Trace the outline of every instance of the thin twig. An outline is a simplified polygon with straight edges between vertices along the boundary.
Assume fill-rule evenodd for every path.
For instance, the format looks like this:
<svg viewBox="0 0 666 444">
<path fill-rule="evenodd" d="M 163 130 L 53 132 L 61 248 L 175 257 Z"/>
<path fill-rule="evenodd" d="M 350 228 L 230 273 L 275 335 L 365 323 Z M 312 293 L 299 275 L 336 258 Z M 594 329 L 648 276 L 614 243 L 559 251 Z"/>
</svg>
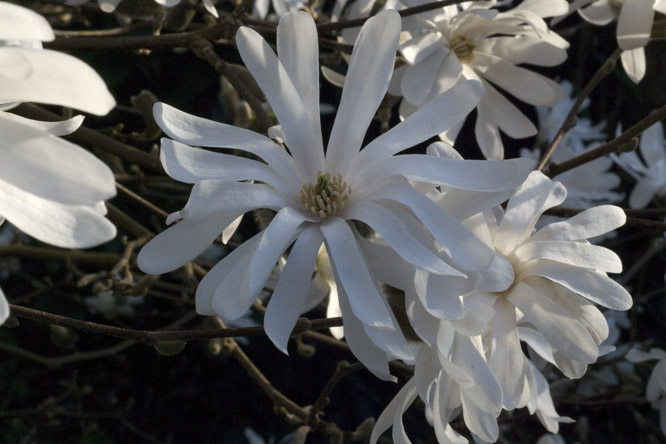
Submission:
<svg viewBox="0 0 666 444">
<path fill-rule="evenodd" d="M 158 207 L 154 204 L 130 190 L 121 184 L 116 181 L 116 186 L 118 190 L 119 190 L 159 216 L 163 218 L 167 218 L 169 214 L 165 211 Z"/>
<path fill-rule="evenodd" d="M 604 78 L 613 71 L 620 56 L 622 51 L 618 48 L 613 53 L 597 71 L 592 78 L 580 93 L 557 133 L 545 151 L 536 168 L 537 171 L 542 170 L 552 156 L 555 150 L 563 137 L 576 123 L 576 116 L 584 101 Z"/>
<path fill-rule="evenodd" d="M 18 244 L 8 244 L 4 245 L 0 245 L 0 257 L 15 256 L 25 258 L 47 260 L 59 261 L 71 263 L 83 263 L 96 265 L 102 267 L 113 266 L 122 257 L 118 254 L 114 253 L 108 253 L 84 251 L 56 249 L 53 247 L 48 248 Z"/>
<path fill-rule="evenodd" d="M 351 364 L 346 361 L 342 361 L 338 363 L 335 371 L 310 409 L 306 420 L 306 424 L 316 429 L 319 419 L 319 412 L 323 410 L 330 401 L 330 395 L 337 384 L 345 377 L 357 371 L 364 369 L 366 367 L 360 362 L 358 362 Z"/>
</svg>

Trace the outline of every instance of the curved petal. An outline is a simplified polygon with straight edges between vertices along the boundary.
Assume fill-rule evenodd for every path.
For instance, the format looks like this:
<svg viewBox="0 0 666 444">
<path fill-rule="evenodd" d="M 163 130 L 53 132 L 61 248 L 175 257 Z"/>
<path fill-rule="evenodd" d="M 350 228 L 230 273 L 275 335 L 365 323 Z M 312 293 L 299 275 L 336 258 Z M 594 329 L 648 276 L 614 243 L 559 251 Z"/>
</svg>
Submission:
<svg viewBox="0 0 666 444">
<path fill-rule="evenodd" d="M 50 104 L 66 106 L 99 115 L 106 115 L 115 105 L 115 101 L 100 76 L 89 66 L 80 60 L 69 55 L 55 51 L 35 49 L 22 49 L 22 55 L 26 58 L 32 69 L 31 75 L 25 78 L 4 77 L 0 85 L 0 101 L 5 102 L 20 101 Z"/>
<path fill-rule="evenodd" d="M 279 60 L 292 81 L 301 99 L 317 140 L 322 141 L 320 117 L 319 96 L 319 65 L 317 31 L 312 17 L 301 11 L 294 11 L 286 14 L 280 19 L 277 32 L 277 46 Z"/>
<path fill-rule="evenodd" d="M 240 27 L 237 32 L 236 37 L 237 46 L 242 59 L 264 93 L 281 126 L 285 136 L 287 145 L 294 159 L 298 166 L 308 179 L 313 179 L 318 171 L 323 169 L 323 146 L 321 138 L 316 137 L 311 125 L 303 125 L 303 122 L 312 122 L 295 86 L 286 70 L 266 41 L 255 31 L 246 27 Z"/>
<path fill-rule="evenodd" d="M 3 137 L 2 144 L 3 159 L 0 163 L 0 177 L 15 186 L 42 198 L 65 204 L 92 204 L 113 197 L 115 193 L 115 182 L 112 171 L 101 161 L 85 150 L 71 143 L 19 121 L 5 118 L 5 113 L 0 112 L 0 133 Z"/>
<path fill-rule="evenodd" d="M 287 355 L 287 344 L 292 330 L 302 310 L 312 278 L 312 273 L 319 248 L 323 242 L 324 238 L 317 226 L 312 226 L 307 228 L 300 234 L 293 247 L 269 302 L 264 319 L 264 326 L 267 335 L 279 350 Z"/>
<path fill-rule="evenodd" d="M 0 118 L 11 120 L 30 126 L 40 131 L 43 131 L 51 134 L 55 136 L 62 136 L 70 134 L 77 130 L 83 122 L 85 116 L 78 115 L 64 121 L 48 122 L 30 119 L 10 113 L 1 113 Z"/>
<path fill-rule="evenodd" d="M 622 4 L 617 26 L 617 39 L 619 47 L 623 50 L 629 50 L 644 47 L 650 39 L 654 16 L 653 1 L 637 0 L 625 0 Z"/>
<path fill-rule="evenodd" d="M 25 233 L 49 244 L 64 248 L 86 248 L 98 245 L 114 238 L 116 234 L 116 227 L 105 218 L 103 214 L 96 205 L 68 205 L 51 201 L 24 191 L 0 179 L 0 214 Z"/>
<path fill-rule="evenodd" d="M 515 256 L 525 263 L 537 259 L 547 259 L 572 266 L 585 268 L 614 273 L 620 273 L 622 270 L 622 264 L 620 258 L 612 251 L 606 248 L 590 244 L 586 242 L 564 241 L 538 241 L 527 243 L 515 250 Z"/>
<path fill-rule="evenodd" d="M 621 53 L 621 57 L 622 65 L 629 78 L 635 83 L 639 83 L 645 75 L 646 69 L 646 61 L 645 52 L 643 47 L 639 47 L 631 50 L 626 50 Z"/>
<path fill-rule="evenodd" d="M 349 298 L 349 302 L 354 315 L 362 322 L 371 326 L 390 329 L 396 329 L 388 305 L 355 239 L 352 231 L 345 220 L 330 215 L 320 226 L 321 230 L 325 237 L 327 251 L 336 276 L 339 283 L 338 289 L 340 293 L 340 284 Z M 349 334 L 345 326 L 345 335 Z"/>
<path fill-rule="evenodd" d="M 9 316 L 10 310 L 9 311 L 9 306 L 4 294 L 1 288 L 0 289 L 0 325 L 1 325 L 6 321 Z M 2 13 L 1 11 L 0 14 Z"/>
<path fill-rule="evenodd" d="M 5 2 L 0 2 L 0 40 L 10 40 L 14 39 L 23 40 L 30 40 L 49 41 L 54 40 L 55 37 L 50 25 L 45 18 L 30 9 L 9 3 Z"/>
<path fill-rule="evenodd" d="M 587 239 L 607 233 L 624 225 L 626 221 L 626 216 L 623 210 L 616 206 L 608 205 L 604 205 L 588 209 L 566 220 L 549 224 L 542 228 L 529 238 L 530 241 L 566 241 Z"/>
<path fill-rule="evenodd" d="M 338 172 L 345 173 L 348 169 L 352 158 L 360 149 L 369 125 L 387 90 L 393 69 L 396 48 L 400 31 L 401 19 L 396 11 L 384 10 L 368 20 L 362 28 L 354 46 L 338 110 L 329 140 L 326 157 L 326 170 L 332 174 Z"/>
</svg>

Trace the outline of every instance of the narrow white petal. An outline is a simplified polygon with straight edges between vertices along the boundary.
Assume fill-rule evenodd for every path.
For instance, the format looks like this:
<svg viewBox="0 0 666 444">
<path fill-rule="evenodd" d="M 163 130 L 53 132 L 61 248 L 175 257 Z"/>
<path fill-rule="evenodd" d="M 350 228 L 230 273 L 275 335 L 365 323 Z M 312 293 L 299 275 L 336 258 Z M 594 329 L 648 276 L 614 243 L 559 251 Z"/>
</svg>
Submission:
<svg viewBox="0 0 666 444">
<path fill-rule="evenodd" d="M 517 407 L 525 384 L 525 377 L 523 371 L 524 356 L 520 344 L 516 324 L 516 318 L 515 307 L 507 302 L 504 298 L 498 298 L 494 307 L 497 314 L 494 318 L 492 333 L 493 343 L 489 363 L 502 387 L 503 395 L 503 407 L 508 410 L 512 410 Z"/>
<path fill-rule="evenodd" d="M 301 11 L 294 11 L 286 14 L 280 19 L 277 32 L 277 46 L 279 59 L 294 85 L 301 99 L 317 140 L 322 140 L 321 132 L 319 98 L 319 66 L 317 36 L 317 32 L 314 21 L 309 15 Z"/>
<path fill-rule="evenodd" d="M 413 65 L 407 65 L 404 74 L 400 83 L 400 91 L 404 99 L 414 104 L 420 105 L 424 103 L 428 95 L 431 91 L 440 73 L 440 67 L 446 55 L 445 51 L 436 51 L 420 63 Z"/>
<path fill-rule="evenodd" d="M 624 50 L 621 54 L 622 65 L 629 78 L 635 83 L 640 83 L 646 72 L 646 61 L 645 52 L 643 47 L 640 47 L 628 50 Z"/>
<path fill-rule="evenodd" d="M 13 119 L 5 119 L 5 112 L 0 112 L 0 133 L 3 137 L 3 159 L 0 163 L 0 177 L 13 185 L 42 198 L 66 204 L 91 204 L 111 198 L 115 195 L 115 182 L 112 171 L 101 161 L 85 150 L 67 141 Z"/>
<path fill-rule="evenodd" d="M 83 122 L 85 116 L 78 115 L 64 121 L 52 122 L 48 122 L 30 119 L 10 113 L 2 113 L 1 118 L 18 122 L 32 127 L 40 131 L 43 131 L 51 134 L 55 136 L 62 136 L 70 134 L 77 130 Z"/>
<path fill-rule="evenodd" d="M 512 103 L 492 86 L 488 82 L 484 82 L 484 86 L 485 94 L 482 99 L 483 109 L 488 114 L 488 118 L 510 137 L 515 138 L 524 138 L 536 135 L 537 131 L 533 123 Z"/>
<path fill-rule="evenodd" d="M 27 234 L 52 245 L 64 248 L 88 248 L 108 241 L 115 237 L 116 233 L 115 226 L 104 217 L 95 205 L 68 205 L 45 199 L 20 189 L 0 179 L 0 214 L 14 225 Z"/>
<path fill-rule="evenodd" d="M 664 148 L 664 133 L 662 123 L 657 123 L 645 130 L 641 135 L 639 145 L 640 152 L 647 165 L 653 165 L 660 161 L 663 162 L 666 157 L 666 152 Z"/>
<path fill-rule="evenodd" d="M 184 219 L 160 233 L 145 245 L 139 253 L 137 260 L 140 269 L 149 274 L 159 274 L 171 271 L 196 258 L 238 215 L 234 214 L 219 214 L 214 217 L 210 217 L 199 220 L 189 219 Z"/>
<path fill-rule="evenodd" d="M 54 34 L 46 19 L 32 10 L 3 1 L 0 5 L 0 39 L 5 40 L 10 40 L 14 39 L 23 40 L 29 40 L 50 41 L 54 39 Z"/>
<path fill-rule="evenodd" d="M 630 208 L 635 209 L 644 208 L 648 206 L 658 191 L 659 187 L 650 177 L 646 177 L 639 180 L 634 187 L 630 195 L 629 202 Z"/>
<path fill-rule="evenodd" d="M 518 282 L 507 295 L 507 299 L 525 314 L 526 319 L 534 325 L 548 340 L 552 346 L 567 356 L 582 362 L 591 363 L 596 361 L 598 354 L 597 346 L 585 327 L 563 308 L 546 295 L 523 282 Z"/>
<path fill-rule="evenodd" d="M 500 160 L 504 158 L 504 148 L 499 131 L 499 129 L 493 118 L 493 113 L 490 101 L 486 100 L 482 100 L 477 107 L 477 115 L 474 130 L 475 137 L 483 155 L 486 159 L 495 160 Z"/>
<path fill-rule="evenodd" d="M 330 215 L 321 225 L 321 229 L 326 239 L 326 248 L 337 279 L 340 283 L 349 297 L 349 302 L 355 316 L 362 322 L 371 326 L 391 329 L 396 327 L 393 322 L 389 307 L 355 239 L 352 231 L 345 220 Z M 347 335 L 350 333 L 345 329 Z"/>
<path fill-rule="evenodd" d="M 246 27 L 239 27 L 236 37 L 237 45 L 242 59 L 264 93 L 281 126 L 285 136 L 285 141 L 296 163 L 301 170 L 313 174 L 323 169 L 323 146 L 321 138 L 316 136 L 311 125 L 304 125 L 303 122 L 311 122 L 303 103 L 289 75 L 265 40 L 255 31 Z"/>
<path fill-rule="evenodd" d="M 390 10 L 385 10 L 368 20 L 362 28 L 356 41 L 352 54 L 339 107 L 329 140 L 326 157 L 326 169 L 330 172 L 347 172 L 352 158 L 359 150 L 370 123 L 387 90 L 393 69 L 396 48 L 400 30 L 401 19 L 397 12 Z"/>
<path fill-rule="evenodd" d="M 642 47 L 646 45 L 650 38 L 654 16 L 653 1 L 637 0 L 625 0 L 622 5 L 618 19 L 617 30 L 617 38 L 619 47 L 623 50 L 630 50 Z"/>
<path fill-rule="evenodd" d="M 581 242 L 569 241 L 538 241 L 525 243 L 515 251 L 516 256 L 524 263 L 536 259 L 546 259 L 577 267 L 587 268 L 600 271 L 618 273 L 622 272 L 622 264 L 620 258 L 612 251 L 606 248 Z"/>
<path fill-rule="evenodd" d="M 463 389 L 463 396 L 470 400 L 473 400 L 474 405 L 484 411 L 493 414 L 495 418 L 501 410 L 503 398 L 501 387 L 497 379 L 488 365 L 484 357 L 474 344 L 474 339 L 460 334 L 456 334 L 454 349 L 452 356 L 452 362 L 466 372 L 474 382 L 474 386 Z M 472 430 L 473 432 L 478 434 L 478 431 Z"/>
<path fill-rule="evenodd" d="M 300 172 L 290 166 L 292 159 L 283 149 L 272 140 L 260 134 L 248 130 L 198 117 L 188 114 L 166 104 L 157 102 L 153 107 L 153 114 L 157 123 L 164 132 L 172 138 L 188 145 L 239 149 L 257 156 L 270 165 L 283 180 L 293 177 L 296 182 L 293 186 L 302 186 L 304 178 L 299 180 Z"/>
<path fill-rule="evenodd" d="M 323 236 L 317 226 L 311 226 L 302 232 L 294 244 L 279 280 L 274 290 L 266 311 L 264 319 L 264 325 L 267 335 L 271 340 L 283 353 L 287 354 L 287 344 L 292 330 L 302 310 L 310 286 L 312 273 L 319 248 L 323 241 Z"/>
<path fill-rule="evenodd" d="M 566 264 L 545 260 L 539 260 L 522 268 L 520 273 L 519 280 L 531 276 L 542 276 L 553 281 L 586 298 L 605 307 L 615 310 L 627 310 L 633 305 L 631 296 L 624 287 L 603 273 L 592 270 L 583 270 Z"/>
<path fill-rule="evenodd" d="M 386 407 L 380 415 L 375 424 L 370 439 L 370 444 L 376 444 L 380 436 L 387 430 L 392 427 L 394 423 L 394 419 L 397 414 L 401 416 L 406 409 L 416 398 L 418 394 L 415 385 L 415 381 L 412 377 L 401 389 Z"/>
<path fill-rule="evenodd" d="M 460 275 L 460 272 L 443 261 L 411 235 L 402 221 L 388 210 L 377 204 L 367 201 L 359 201 L 345 211 L 345 217 L 352 219 L 359 220 L 367 224 L 374 230 L 406 261 L 429 272 L 442 275 Z"/>
<path fill-rule="evenodd" d="M 9 316 L 10 310 L 9 311 L 9 306 L 5 296 L 1 288 L 0 289 L 0 325 L 1 325 L 6 321 Z M 0 14 L 2 13 L 1 11 Z"/>
<path fill-rule="evenodd" d="M 540 241 L 557 240 L 562 241 L 587 239 L 607 233 L 622 226 L 626 221 L 626 216 L 623 210 L 617 206 L 607 205 L 603 205 L 586 210 L 564 221 L 556 222 L 547 225 L 530 237 L 530 241 Z"/>
<path fill-rule="evenodd" d="M 26 58 L 32 69 L 31 75 L 25 78 L 4 77 L 0 85 L 0 98 L 1 102 L 25 101 L 66 106 L 99 115 L 107 114 L 115 105 L 115 101 L 100 76 L 89 66 L 80 60 L 69 55 L 55 51 L 34 49 L 22 49 L 22 54 Z"/>
</svg>

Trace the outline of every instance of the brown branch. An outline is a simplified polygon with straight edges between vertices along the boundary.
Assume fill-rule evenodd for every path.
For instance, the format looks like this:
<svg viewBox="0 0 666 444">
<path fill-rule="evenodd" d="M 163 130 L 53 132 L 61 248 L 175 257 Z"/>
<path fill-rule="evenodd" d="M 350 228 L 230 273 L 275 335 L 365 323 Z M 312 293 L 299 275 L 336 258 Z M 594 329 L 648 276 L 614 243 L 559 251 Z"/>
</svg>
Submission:
<svg viewBox="0 0 666 444">
<path fill-rule="evenodd" d="M 167 218 L 169 214 L 149 201 L 130 190 L 121 184 L 116 181 L 116 188 L 123 193 L 153 212 L 159 216 L 163 218 Z"/>
<path fill-rule="evenodd" d="M 580 93 L 575 102 L 555 136 L 545 151 L 536 168 L 537 171 L 542 170 L 550 159 L 565 133 L 575 126 L 577 121 L 576 115 L 583 102 L 604 78 L 613 71 L 620 56 L 622 51 L 618 48 L 613 53 L 597 71 L 592 78 Z"/>
<path fill-rule="evenodd" d="M 666 104 L 655 111 L 624 132 L 615 139 L 571 159 L 557 164 L 552 162 L 547 171 L 547 175 L 552 178 L 564 172 L 611 153 L 618 151 L 630 151 L 634 149 L 636 144 L 632 140 L 654 124 L 662 120 L 666 117 Z"/>
<path fill-rule="evenodd" d="M 91 334 L 100 334 L 118 338 L 131 339 L 151 345 L 162 342 L 179 340 L 188 341 L 218 338 L 226 338 L 244 336 L 265 336 L 265 330 L 262 326 L 252 327 L 180 330 L 137 330 L 84 321 L 37 310 L 26 307 L 10 304 L 10 311 L 12 316 L 48 323 L 74 329 Z M 309 328 L 314 330 L 327 328 L 342 325 L 341 318 L 328 318 L 310 320 Z"/>
<path fill-rule="evenodd" d="M 0 245 L 0 257 L 15 256 L 24 258 L 59 261 L 73 263 L 81 263 L 92 264 L 104 267 L 114 266 L 121 258 L 120 254 L 72 250 L 55 249 L 55 247 L 48 248 L 24 245 L 20 244 L 8 244 L 6 245 Z"/>
</svg>

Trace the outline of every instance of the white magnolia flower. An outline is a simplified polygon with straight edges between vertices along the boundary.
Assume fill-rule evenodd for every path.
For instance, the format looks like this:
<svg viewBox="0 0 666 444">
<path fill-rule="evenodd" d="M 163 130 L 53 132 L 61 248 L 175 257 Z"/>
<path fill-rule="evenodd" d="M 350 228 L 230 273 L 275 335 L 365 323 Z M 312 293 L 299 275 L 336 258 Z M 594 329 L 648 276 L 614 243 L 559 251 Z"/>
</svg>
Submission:
<svg viewBox="0 0 666 444">
<path fill-rule="evenodd" d="M 104 12 L 110 13 L 114 11 L 122 0 L 98 0 L 101 10 Z M 218 17 L 218 13 L 212 0 L 202 0 L 205 8 L 210 14 L 217 18 Z M 172 7 L 178 5 L 182 0 L 153 0 L 159 5 L 167 7 Z M 77 6 L 85 3 L 89 0 L 66 0 L 65 4 L 71 6 Z"/>
<path fill-rule="evenodd" d="M 623 50 L 621 56 L 622 65 L 630 79 L 635 83 L 639 83 L 645 75 L 646 65 L 644 48 L 650 40 L 654 18 L 655 11 L 666 15 L 666 0 L 574 0 L 569 7 L 569 13 L 578 10 L 579 14 L 587 21 L 598 26 L 604 26 L 617 18 L 617 39 L 619 47 Z"/>
<path fill-rule="evenodd" d="M 524 160 L 498 161 L 470 161 L 434 158 L 420 155 L 394 155 L 460 122 L 477 103 L 482 90 L 476 81 L 459 84 L 359 151 L 369 124 L 386 91 L 392 72 L 401 19 L 395 11 L 384 11 L 365 23 L 353 52 L 335 123 L 325 153 L 319 119 L 318 53 L 316 29 L 312 18 L 303 12 L 291 12 L 282 17 L 277 32 L 278 59 L 263 38 L 251 29 L 241 27 L 236 36 L 241 57 L 265 94 L 280 123 L 283 138 L 289 151 L 260 134 L 188 115 L 164 104 L 155 105 L 155 120 L 173 140 L 163 138 L 161 158 L 167 173 L 178 180 L 195 184 L 185 209 L 169 217 L 168 222 L 183 219 L 149 242 L 138 255 L 139 266 L 148 273 L 169 272 L 194 258 L 242 213 L 263 207 L 277 212 L 267 228 L 237 248 L 208 273 L 197 290 L 197 311 L 230 320 L 241 315 L 259 294 L 279 257 L 293 244 L 287 262 L 267 309 L 265 320 L 266 333 L 281 350 L 286 351 L 288 338 L 305 302 L 319 248 L 324 242 L 335 277 L 347 340 L 356 354 L 377 373 L 387 377 L 386 353 L 408 360 L 413 357 L 358 243 L 360 236 L 352 221 L 365 222 L 409 264 L 436 274 L 464 275 L 463 270 L 480 270 L 492 262 L 493 252 L 461 224 L 410 185 L 408 179 L 477 191 L 513 189 L 532 164 Z M 189 147 L 185 144 L 241 149 L 261 158 L 264 162 Z M 451 264 L 432 252 L 420 239 L 431 234 L 443 247 Z M 361 353 L 373 344 L 380 348 L 370 353 Z"/>
<path fill-rule="evenodd" d="M 116 229 L 104 216 L 106 209 L 102 201 L 115 196 L 115 181 L 110 169 L 90 153 L 56 136 L 74 132 L 84 119 L 81 115 L 63 122 L 43 122 L 26 119 L 4 111 L 24 101 L 29 101 L 67 106 L 98 114 L 106 114 L 115 104 L 103 81 L 90 67 L 74 57 L 53 51 L 41 50 L 40 42 L 54 39 L 53 32 L 44 18 L 30 10 L 8 3 L 0 2 L 0 38 L 6 46 L 0 46 L 0 132 L 3 136 L 0 145 L 4 160 L 0 163 L 0 216 L 28 234 L 44 242 L 63 248 L 84 248 L 100 244 L 115 237 Z M 8 308 L 4 296 L 0 296 L 0 322 L 4 322 L 8 314 Z"/>
<path fill-rule="evenodd" d="M 666 434 L 666 351 L 658 348 L 652 348 L 648 354 L 637 349 L 631 349 L 626 355 L 626 359 L 631 362 L 636 363 L 652 360 L 658 360 L 657 364 L 654 366 L 646 387 L 646 396 L 653 408 L 659 410 L 660 414 L 660 426 L 662 433 Z"/>
<path fill-rule="evenodd" d="M 636 151 L 611 155 L 615 162 L 634 178 L 637 182 L 629 197 L 629 204 L 631 208 L 645 208 L 657 196 L 662 197 L 666 196 L 666 145 L 662 123 L 657 123 L 643 132 L 639 144 L 639 150 L 643 160 L 640 159 Z"/>
<path fill-rule="evenodd" d="M 489 8 L 495 2 L 468 2 L 462 10 L 457 6 L 449 6 L 408 17 L 404 21 L 404 30 L 398 50 L 409 64 L 396 73 L 391 92 L 403 96 L 400 111 L 403 117 L 409 115 L 442 92 L 459 82 L 474 78 L 482 82 L 484 93 L 477 109 L 475 135 L 485 157 L 491 159 L 502 159 L 504 154 L 499 129 L 516 139 L 536 135 L 536 129 L 532 122 L 496 89 L 493 83 L 520 100 L 533 105 L 550 105 L 557 102 L 562 94 L 561 87 L 555 82 L 533 71 L 515 65 L 524 64 L 554 66 L 563 62 L 567 56 L 568 43 L 550 30 L 542 18 L 560 14 L 568 8 L 565 0 L 555 0 L 548 2 L 526 0 L 515 8 L 504 12 Z M 460 125 L 442 137 L 450 142 L 456 138 Z M 404 0 L 406 6 L 417 6 L 421 0 Z"/>
</svg>

